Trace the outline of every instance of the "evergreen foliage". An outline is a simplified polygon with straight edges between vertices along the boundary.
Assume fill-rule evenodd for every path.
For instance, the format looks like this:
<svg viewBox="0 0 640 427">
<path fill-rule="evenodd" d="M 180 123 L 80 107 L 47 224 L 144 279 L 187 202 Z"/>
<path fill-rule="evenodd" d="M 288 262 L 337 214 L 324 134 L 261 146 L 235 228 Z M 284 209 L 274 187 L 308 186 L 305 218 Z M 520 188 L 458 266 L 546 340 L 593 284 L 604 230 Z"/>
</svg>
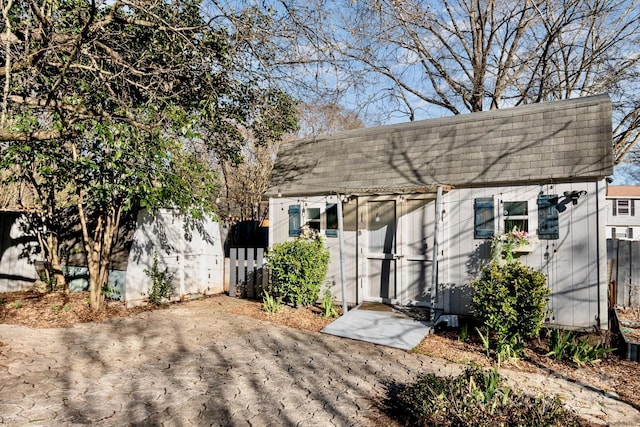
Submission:
<svg viewBox="0 0 640 427">
<path fill-rule="evenodd" d="M 274 245 L 268 252 L 268 263 L 271 280 L 271 294 L 281 298 L 283 302 L 298 306 L 304 306 L 313 304 L 317 302 L 320 290 L 328 270 L 329 253 L 324 244 L 323 240 L 319 235 L 308 238 L 302 237 Z"/>
</svg>

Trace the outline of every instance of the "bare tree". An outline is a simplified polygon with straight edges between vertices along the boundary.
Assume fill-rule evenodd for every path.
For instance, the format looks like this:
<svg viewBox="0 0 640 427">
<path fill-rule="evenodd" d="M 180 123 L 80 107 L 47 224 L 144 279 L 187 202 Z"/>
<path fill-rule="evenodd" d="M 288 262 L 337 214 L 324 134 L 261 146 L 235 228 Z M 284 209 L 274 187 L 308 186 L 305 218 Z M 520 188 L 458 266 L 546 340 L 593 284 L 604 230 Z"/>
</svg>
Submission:
<svg viewBox="0 0 640 427">
<path fill-rule="evenodd" d="M 365 127 L 363 122 L 356 113 L 348 110 L 338 104 L 332 103 L 324 103 L 319 100 L 303 103 L 298 107 L 299 123 L 300 127 L 299 136 L 303 137 L 316 135 L 327 135 L 342 131 L 358 129 Z"/>
<path fill-rule="evenodd" d="M 275 68 L 293 70 L 305 89 L 333 90 L 338 102 L 348 98 L 351 104 L 360 106 L 369 115 L 374 114 L 386 120 L 415 119 L 604 93 L 609 93 L 614 103 L 614 151 L 617 163 L 635 154 L 640 128 L 640 106 L 638 90 L 640 86 L 640 5 L 637 0 L 526 0 L 519 2 L 503 0 L 369 0 L 307 1 L 275 0 L 270 3 L 281 25 L 271 31 L 282 47 Z"/>
<path fill-rule="evenodd" d="M 241 221 L 259 221 L 266 211 L 261 204 L 263 195 L 267 188 L 278 149 L 282 142 L 295 138 L 330 134 L 341 131 L 357 129 L 365 126 L 355 113 L 335 104 L 325 104 L 318 101 L 311 103 L 302 103 L 298 105 L 297 112 L 299 128 L 297 133 L 290 132 L 281 140 L 274 140 L 267 144 L 258 144 L 249 131 L 245 133 L 245 143 L 242 149 L 240 158 L 226 160 L 215 166 L 221 171 L 225 185 L 219 196 L 219 211 L 222 215 Z"/>
</svg>

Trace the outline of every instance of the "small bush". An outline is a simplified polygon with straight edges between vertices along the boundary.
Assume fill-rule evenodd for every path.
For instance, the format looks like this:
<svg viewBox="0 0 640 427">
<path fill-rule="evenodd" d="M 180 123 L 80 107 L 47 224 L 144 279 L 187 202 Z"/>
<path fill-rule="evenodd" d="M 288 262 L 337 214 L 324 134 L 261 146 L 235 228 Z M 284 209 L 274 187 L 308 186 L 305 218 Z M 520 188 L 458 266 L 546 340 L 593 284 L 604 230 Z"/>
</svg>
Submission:
<svg viewBox="0 0 640 427">
<path fill-rule="evenodd" d="M 175 287 L 172 283 L 174 277 L 174 273 L 169 273 L 168 267 L 163 270 L 160 269 L 159 264 L 158 256 L 157 252 L 154 252 L 153 262 L 151 270 L 145 269 L 144 271 L 147 276 L 151 278 L 152 282 L 148 297 L 149 302 L 154 305 L 159 305 L 167 303 L 174 292 Z"/>
<path fill-rule="evenodd" d="M 501 264 L 494 262 L 483 268 L 480 278 L 470 284 L 475 291 L 471 301 L 475 316 L 488 332 L 494 331 L 498 345 L 502 345 L 507 353 L 514 349 L 518 350 L 523 339 L 537 336 L 544 320 L 549 293 L 545 276 L 540 272 L 524 265 L 517 261 Z"/>
<path fill-rule="evenodd" d="M 389 388 L 386 404 L 391 416 L 406 425 L 427 426 L 485 426 L 506 425 L 529 426 L 580 426 L 580 420 L 571 412 L 567 411 L 557 397 L 539 396 L 534 397 L 517 393 L 506 387 L 496 369 L 486 371 L 479 368 L 471 367 L 458 377 L 437 377 L 432 374 L 419 377 L 414 383 L 407 385 L 395 385 Z"/>
<path fill-rule="evenodd" d="M 319 291 L 328 271 L 329 253 L 324 246 L 322 238 L 318 236 L 304 237 L 274 245 L 268 252 L 268 264 L 271 280 L 270 288 L 272 295 L 282 298 L 283 302 L 298 306 L 304 306 L 313 304 L 318 301 Z"/>
</svg>

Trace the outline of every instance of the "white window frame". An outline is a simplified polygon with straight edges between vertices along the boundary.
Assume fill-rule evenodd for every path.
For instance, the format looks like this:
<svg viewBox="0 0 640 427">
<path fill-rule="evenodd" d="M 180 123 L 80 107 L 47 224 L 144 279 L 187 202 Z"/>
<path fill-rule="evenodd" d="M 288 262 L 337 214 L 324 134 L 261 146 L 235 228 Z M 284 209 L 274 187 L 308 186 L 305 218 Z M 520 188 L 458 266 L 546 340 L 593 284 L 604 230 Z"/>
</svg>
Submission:
<svg viewBox="0 0 640 427">
<path fill-rule="evenodd" d="M 314 206 L 312 207 L 305 207 L 305 224 L 309 226 L 310 228 L 315 229 L 319 234 L 322 229 L 322 220 L 321 222 L 322 214 L 322 208 Z M 317 218 L 312 218 L 310 214 L 310 210 L 317 210 L 318 214 Z"/>
<path fill-rule="evenodd" d="M 526 200 L 512 200 L 504 201 L 503 199 L 502 206 L 502 224 L 506 233 L 512 230 L 506 228 L 506 222 L 510 220 L 522 220 L 526 221 L 527 226 L 525 230 L 519 230 L 529 233 L 529 229 L 531 229 L 530 216 L 529 202 Z M 526 207 L 526 215 L 509 215 L 506 209 L 506 205 L 509 203 L 524 203 Z"/>
</svg>

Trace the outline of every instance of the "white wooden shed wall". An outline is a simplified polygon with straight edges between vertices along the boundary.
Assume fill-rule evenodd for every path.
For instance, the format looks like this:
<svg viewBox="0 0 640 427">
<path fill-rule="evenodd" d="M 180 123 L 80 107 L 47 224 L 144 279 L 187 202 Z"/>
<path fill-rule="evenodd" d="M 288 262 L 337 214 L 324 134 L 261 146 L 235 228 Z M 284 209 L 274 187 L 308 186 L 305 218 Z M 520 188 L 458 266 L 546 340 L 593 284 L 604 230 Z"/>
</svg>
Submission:
<svg viewBox="0 0 640 427">
<path fill-rule="evenodd" d="M 607 328 L 606 246 L 605 231 L 605 181 L 596 181 L 532 185 L 498 186 L 454 189 L 444 194 L 440 213 L 441 223 L 438 256 L 438 282 L 435 305 L 445 313 L 460 314 L 471 313 L 469 282 L 478 276 L 482 264 L 490 261 L 490 245 L 488 240 L 474 239 L 474 198 L 490 197 L 494 199 L 496 228 L 505 222 L 500 204 L 509 201 L 527 201 L 529 232 L 535 236 L 538 225 L 537 199 L 539 194 L 558 194 L 562 199 L 564 192 L 587 191 L 576 205 L 568 203 L 565 211 L 559 214 L 559 240 L 538 240 L 532 253 L 521 256 L 522 262 L 543 272 L 548 278 L 548 284 L 551 290 L 549 323 L 572 327 L 590 327 L 599 323 L 600 327 Z M 366 282 L 371 282 L 375 267 L 366 259 L 371 220 L 375 214 L 368 205 L 377 200 L 392 200 L 399 206 L 395 224 L 397 231 L 392 264 L 397 286 L 392 292 L 392 300 L 405 304 L 429 302 L 430 294 L 416 296 L 414 275 L 412 271 L 411 246 L 419 243 L 426 231 L 424 282 L 430 284 L 435 211 L 435 198 L 427 196 L 405 195 L 352 198 L 350 202 L 343 205 L 345 220 L 345 267 L 348 303 L 358 303 L 371 298 Z M 290 239 L 288 207 L 292 205 L 321 208 L 321 230 L 324 235 L 326 205 L 337 201 L 335 196 L 270 198 L 270 245 Z M 336 298 L 342 300 L 340 285 L 339 251 L 338 238 L 324 237 L 331 256 L 327 279 Z M 420 197 L 424 200 L 421 206 L 414 204 Z M 414 208 L 407 208 L 413 196 Z"/>
<path fill-rule="evenodd" d="M 336 296 L 338 302 L 343 300 L 341 289 L 339 241 L 337 237 L 329 237 L 325 236 L 326 224 L 326 204 L 337 203 L 338 198 L 334 195 L 300 198 L 270 198 L 269 205 L 270 218 L 269 229 L 269 245 L 276 243 L 294 239 L 294 237 L 289 236 L 289 224 L 288 207 L 292 205 L 301 205 L 305 210 L 309 208 L 320 208 L 321 228 L 325 243 L 330 252 L 329 269 L 325 283 L 331 288 L 332 295 Z M 353 199 L 343 205 L 345 254 L 349 254 L 345 258 L 345 271 L 347 287 L 347 301 L 355 302 L 357 298 L 356 288 L 355 284 L 357 280 L 357 259 L 355 255 L 357 250 L 357 240 L 356 219 L 358 203 L 357 199 Z M 301 221 L 304 225 L 305 220 Z"/>
<path fill-rule="evenodd" d="M 152 269 L 154 252 L 158 253 L 160 270 L 167 268 L 169 272 L 174 273 L 175 297 L 180 298 L 191 295 L 219 293 L 223 292 L 224 272 L 224 260 L 223 243 L 221 239 L 219 224 L 209 219 L 199 220 L 191 220 L 173 210 L 164 209 L 154 214 L 144 210 L 138 214 L 136 231 L 130 253 L 126 279 L 125 301 L 129 307 L 142 304 L 151 286 L 151 278 L 143 271 Z"/>
<path fill-rule="evenodd" d="M 2 212 L 0 219 L 0 292 L 17 291 L 32 285 L 38 278 L 34 264 L 41 258 L 37 254 L 39 247 L 36 240 L 23 232 L 24 226 L 24 219 L 20 213 L 14 212 Z"/>
<path fill-rule="evenodd" d="M 445 212 L 442 243 L 444 254 L 439 264 L 439 283 L 445 288 L 442 308 L 447 312 L 458 313 L 469 312 L 470 292 L 464 292 L 464 288 L 479 272 L 479 265 L 472 260 L 489 256 L 489 246 L 482 240 L 475 240 L 473 234 L 474 214 L 473 205 L 474 199 L 480 197 L 494 197 L 496 224 L 502 224 L 504 219 L 500 204 L 506 201 L 528 201 L 529 233 L 535 235 L 538 224 L 536 200 L 539 193 L 563 195 L 565 191 L 587 191 L 587 195 L 580 198 L 577 205 L 568 204 L 565 211 L 559 214 L 559 240 L 540 240 L 534 246 L 534 251 L 519 258 L 523 263 L 541 271 L 547 276 L 551 294 L 549 305 L 550 312 L 549 322 L 564 326 L 589 327 L 596 325 L 599 319 L 601 328 L 607 328 L 607 296 L 605 218 L 605 180 L 598 181 L 557 184 L 475 188 L 454 190 L 445 195 L 443 203 Z"/>
</svg>

